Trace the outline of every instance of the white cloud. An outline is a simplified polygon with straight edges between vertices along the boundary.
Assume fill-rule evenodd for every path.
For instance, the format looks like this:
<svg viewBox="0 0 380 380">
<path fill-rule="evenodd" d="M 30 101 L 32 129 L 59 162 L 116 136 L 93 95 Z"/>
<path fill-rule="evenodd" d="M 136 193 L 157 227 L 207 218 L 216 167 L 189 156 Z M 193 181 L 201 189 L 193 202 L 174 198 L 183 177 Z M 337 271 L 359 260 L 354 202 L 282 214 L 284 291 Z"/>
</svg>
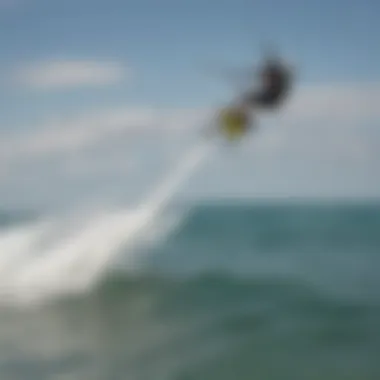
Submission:
<svg viewBox="0 0 380 380">
<path fill-rule="evenodd" d="M 315 120 L 326 120 L 330 122 L 344 122 L 357 123 L 363 120 L 371 120 L 380 118 L 380 84 L 374 83 L 375 84 L 315 85 L 305 86 L 295 90 L 289 105 L 286 110 L 284 117 L 290 121 L 301 121 L 309 123 Z"/>
<path fill-rule="evenodd" d="M 168 131 L 173 132 L 191 128 L 189 127 L 199 128 L 206 119 L 207 111 L 187 109 L 179 110 L 166 110 L 141 107 L 143 108 L 121 108 L 88 113 L 70 120 L 59 120 L 33 130 L 34 133 L 5 136 L 0 140 L 0 158 L 3 162 L 26 158 L 40 157 L 58 153 L 66 154 L 75 151 L 79 151 L 98 144 L 104 144 L 112 140 L 116 141 L 121 138 L 127 139 L 127 136 L 153 134 L 162 134 Z"/>
<path fill-rule="evenodd" d="M 330 87 L 317 86 L 298 90 L 288 106 L 276 116 L 270 115 L 262 119 L 258 118 L 259 129 L 238 149 L 218 157 L 214 164 L 222 167 L 220 179 L 227 182 L 226 192 L 234 192 L 239 186 L 239 179 L 245 183 L 254 176 L 254 187 L 265 193 L 266 188 L 286 193 L 291 189 L 301 189 L 306 192 L 308 186 L 316 191 L 324 188 L 327 194 L 335 185 L 340 183 L 339 191 L 347 191 L 355 185 L 355 177 L 364 189 L 377 186 L 375 170 L 380 164 L 380 132 L 376 130 L 380 116 L 380 86 L 352 86 Z M 69 177 L 75 179 L 90 178 L 92 182 L 105 177 L 104 183 L 112 182 L 111 178 L 121 177 L 124 181 L 130 171 L 139 173 L 130 181 L 141 180 L 147 174 L 156 172 L 156 160 L 160 161 L 163 154 L 177 159 L 185 147 L 187 137 L 193 140 L 212 115 L 211 109 L 155 109 L 148 107 L 135 108 L 121 108 L 91 111 L 69 120 L 59 119 L 39 127 L 31 133 L 0 138 L 0 175 L 4 181 L 13 177 L 25 178 L 22 172 L 34 177 L 39 169 L 43 174 L 36 181 L 40 187 L 43 180 L 47 186 L 68 187 L 60 184 Z M 141 169 L 141 158 L 148 166 L 148 170 Z M 233 172 L 234 179 L 229 181 L 226 172 Z M 173 137 L 178 138 L 182 145 L 177 144 Z M 215 187 L 223 188 L 221 183 Z M 50 170 L 52 178 L 47 174 Z"/>
<path fill-rule="evenodd" d="M 380 113 L 380 84 L 370 85 L 316 85 L 297 89 L 285 109 L 280 112 L 266 115 L 262 120 L 256 120 L 260 130 L 257 149 L 263 154 L 276 156 L 285 155 L 294 157 L 295 155 L 307 157 L 311 156 L 320 157 L 324 155 L 330 159 L 342 157 L 351 159 L 364 160 L 370 158 L 371 153 L 374 149 L 373 144 L 375 129 L 379 127 Z"/>
<path fill-rule="evenodd" d="M 259 126 L 259 132 L 254 138 L 260 145 L 256 148 L 263 154 L 284 152 L 316 150 L 331 148 L 335 153 L 352 151 L 368 154 L 367 145 L 369 136 L 363 127 L 364 123 L 380 120 L 380 86 L 344 86 L 338 87 L 316 86 L 297 90 L 287 107 L 276 115 L 269 115 L 256 121 Z M 196 134 L 209 122 L 212 116 L 212 110 L 204 109 L 156 109 L 148 107 L 132 108 L 120 107 L 120 108 L 91 111 L 70 119 L 56 118 L 56 120 L 34 129 L 34 133 L 3 137 L 0 141 L 0 157 L 3 162 L 25 157 L 40 157 L 52 154 L 79 151 L 98 144 L 103 144 L 133 135 L 166 135 L 185 131 Z"/>
<path fill-rule="evenodd" d="M 67 119 L 56 117 L 54 121 L 48 122 L 43 126 L 34 129 L 32 133 L 3 137 L 0 141 L 0 156 L 2 160 L 23 157 L 43 156 L 54 153 L 76 151 L 98 144 L 103 144 L 107 141 L 128 135 L 170 134 L 187 131 L 196 134 L 209 122 L 213 113 L 210 109 L 156 109 L 149 107 L 131 108 L 121 107 L 117 108 L 85 112 L 81 115 Z M 282 111 L 256 120 L 260 132 L 257 138 L 262 139 L 262 149 L 279 149 L 286 142 L 291 145 L 301 140 L 302 144 L 321 142 L 339 149 L 339 145 L 344 145 L 350 140 L 352 144 L 359 143 L 358 138 L 367 136 L 363 124 L 370 122 L 378 122 L 380 118 L 380 86 L 364 87 L 337 87 L 317 86 L 299 90 L 291 100 L 289 105 Z"/>
<path fill-rule="evenodd" d="M 86 86 L 100 86 L 116 84 L 130 76 L 130 70 L 119 63 L 109 61 L 73 60 L 50 60 L 27 65 L 16 70 L 15 75 L 15 79 L 17 83 L 36 89 L 43 90 L 63 89 Z"/>
</svg>

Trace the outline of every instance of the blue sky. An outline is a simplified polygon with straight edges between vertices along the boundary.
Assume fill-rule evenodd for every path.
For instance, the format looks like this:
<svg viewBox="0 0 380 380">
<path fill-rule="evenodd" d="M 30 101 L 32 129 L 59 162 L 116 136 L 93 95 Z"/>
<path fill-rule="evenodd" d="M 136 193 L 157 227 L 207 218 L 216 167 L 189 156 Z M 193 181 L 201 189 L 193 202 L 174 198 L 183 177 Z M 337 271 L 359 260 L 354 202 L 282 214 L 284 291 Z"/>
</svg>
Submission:
<svg viewBox="0 0 380 380">
<path fill-rule="evenodd" d="M 9 0 L 10 4 L 2 7 L 0 19 L 0 41 L 2 48 L 1 66 L 4 74 L 16 65 L 49 59 L 78 59 L 109 60 L 122 62 L 136 70 L 136 82 L 133 90 L 124 83 L 97 91 L 80 89 L 62 94 L 31 96 L 30 92 L 20 91 L 4 86 L 1 92 L 1 114 L 6 115 L 9 124 L 20 117 L 20 103 L 28 116 L 43 112 L 46 108 L 71 110 L 79 107 L 126 101 L 171 105 L 198 105 L 218 99 L 219 93 L 225 88 L 205 70 L 214 63 L 245 65 L 251 59 L 258 60 L 261 46 L 266 41 L 272 42 L 299 66 L 303 81 L 333 82 L 352 81 L 371 81 L 379 79 L 379 57 L 378 37 L 380 30 L 377 20 L 380 5 L 375 1 L 338 0 L 317 2 L 311 1 L 252 1 L 246 0 L 202 1 L 198 0 L 186 1 L 162 0 L 158 1 L 74 0 L 63 1 L 19 0 L 14 4 Z"/>
<path fill-rule="evenodd" d="M 268 43 L 274 44 L 297 68 L 296 94 L 289 111 L 268 123 L 268 130 L 234 156 L 233 165 L 244 171 L 244 175 L 235 174 L 226 181 L 214 166 L 216 186 L 208 185 L 208 193 L 211 197 L 214 190 L 224 188 L 223 194 L 255 194 L 254 188 L 261 194 L 309 194 L 316 184 L 322 184 L 319 194 L 352 193 L 377 195 L 380 188 L 374 170 L 380 162 L 378 142 L 379 114 L 376 106 L 380 92 L 379 2 L 373 0 L 273 1 L 231 0 L 227 1 L 173 0 L 107 0 L 0 0 L 0 44 L 1 48 L 0 129 L 4 154 L 2 200 L 18 204 L 18 198 L 27 196 L 20 189 L 28 183 L 31 195 L 38 193 L 38 185 L 50 170 L 52 175 L 73 161 L 73 145 L 76 157 L 83 161 L 85 153 L 87 162 L 99 157 L 99 153 L 88 153 L 90 144 L 94 152 L 104 149 L 103 157 L 106 161 L 119 150 L 127 156 L 132 152 L 124 147 L 114 148 L 115 138 L 101 149 L 100 142 L 77 145 L 80 139 L 92 140 L 97 135 L 103 143 L 111 128 L 107 128 L 108 121 L 125 134 L 136 113 L 147 130 L 170 119 L 180 124 L 188 124 L 187 111 L 181 116 L 178 110 L 191 109 L 192 114 L 226 100 L 234 94 L 232 88 L 214 68 L 244 67 L 258 62 L 263 46 Z M 98 164 L 78 182 L 72 182 L 69 198 L 82 186 L 83 194 L 96 183 L 104 183 L 104 174 L 113 189 L 120 187 L 121 175 L 115 168 L 123 157 L 117 155 L 107 164 Z M 320 139 L 322 145 L 329 134 L 336 136 L 328 149 L 327 159 L 320 161 L 317 148 L 312 158 L 310 150 L 302 153 L 299 148 Z M 156 153 L 176 150 L 172 139 L 156 144 Z M 281 141 L 271 145 L 271 158 L 255 157 L 267 141 Z M 316 165 L 311 171 L 320 175 L 317 179 L 304 180 L 312 161 Z M 361 150 L 348 160 L 334 159 L 344 152 Z M 263 167 L 248 165 L 246 156 L 250 154 L 262 163 Z M 157 141 L 156 131 L 144 135 L 145 140 Z M 140 136 L 134 147 L 141 145 L 143 153 L 145 144 Z M 98 167 L 106 167 L 110 172 L 96 173 Z M 321 131 L 320 123 L 331 123 Z M 103 120 L 98 126 L 90 123 L 95 120 Z M 305 133 L 297 125 L 308 126 Z M 338 177 L 347 170 L 344 181 Z M 111 119 L 116 111 L 119 120 Z M 52 202 L 60 202 L 57 194 Z M 148 156 L 153 156 L 151 147 Z"/>
</svg>

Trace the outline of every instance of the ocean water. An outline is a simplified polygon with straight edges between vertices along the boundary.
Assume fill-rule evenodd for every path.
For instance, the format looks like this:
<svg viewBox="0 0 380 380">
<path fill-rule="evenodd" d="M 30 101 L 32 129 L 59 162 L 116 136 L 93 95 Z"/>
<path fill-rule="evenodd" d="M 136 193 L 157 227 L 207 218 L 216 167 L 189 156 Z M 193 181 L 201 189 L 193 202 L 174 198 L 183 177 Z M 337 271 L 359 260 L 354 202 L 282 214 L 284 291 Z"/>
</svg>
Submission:
<svg viewBox="0 0 380 380">
<path fill-rule="evenodd" d="M 0 234 L 0 380 L 86 379 L 171 380 L 277 379 L 328 380 L 380 380 L 380 204 L 254 204 L 250 203 L 218 204 L 199 204 L 187 209 L 173 207 L 140 231 L 138 239 L 131 246 L 128 232 L 144 216 L 129 211 L 117 210 L 89 215 L 85 218 L 72 217 L 64 220 L 12 217 L 11 213 L 1 215 Z"/>
</svg>

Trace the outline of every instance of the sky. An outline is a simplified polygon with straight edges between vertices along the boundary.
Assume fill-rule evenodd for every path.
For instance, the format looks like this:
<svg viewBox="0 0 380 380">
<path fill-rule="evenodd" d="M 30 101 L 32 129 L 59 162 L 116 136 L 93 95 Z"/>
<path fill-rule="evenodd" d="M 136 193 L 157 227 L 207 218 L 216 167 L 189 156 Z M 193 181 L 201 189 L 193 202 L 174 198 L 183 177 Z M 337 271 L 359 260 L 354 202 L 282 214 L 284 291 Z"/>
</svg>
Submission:
<svg viewBox="0 0 380 380">
<path fill-rule="evenodd" d="M 380 3 L 374 0 L 287 0 L 190 0 L 0 0 L 0 208 L 25 207 L 65 207 L 72 203 L 108 198 L 136 199 L 149 191 L 191 145 L 217 108 L 232 99 L 240 88 L 232 76 L 233 70 L 258 64 L 266 47 L 275 48 L 293 67 L 296 73 L 293 91 L 282 110 L 255 118 L 258 129 L 237 148 L 225 147 L 215 156 L 210 158 L 192 180 L 185 183 L 182 192 L 183 196 L 205 198 L 238 197 L 380 197 L 380 179 L 378 169 L 380 162 L 380 54 L 378 18 Z"/>
</svg>

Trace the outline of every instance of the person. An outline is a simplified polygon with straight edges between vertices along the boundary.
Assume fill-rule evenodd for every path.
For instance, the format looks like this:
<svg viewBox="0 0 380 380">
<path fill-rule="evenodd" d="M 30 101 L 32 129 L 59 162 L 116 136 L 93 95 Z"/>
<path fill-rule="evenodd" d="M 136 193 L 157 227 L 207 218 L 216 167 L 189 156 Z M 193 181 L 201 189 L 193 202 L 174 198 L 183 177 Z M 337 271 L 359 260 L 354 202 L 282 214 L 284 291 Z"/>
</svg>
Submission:
<svg viewBox="0 0 380 380">
<path fill-rule="evenodd" d="M 251 91 L 247 94 L 243 95 L 242 103 L 252 108 L 261 108 L 266 109 L 280 106 L 290 89 L 291 79 L 291 74 L 289 69 L 278 59 L 272 58 L 268 58 L 259 72 L 259 76 L 261 81 L 261 87 L 256 91 Z"/>
<path fill-rule="evenodd" d="M 278 59 L 271 57 L 266 59 L 258 73 L 261 83 L 258 89 L 253 89 L 244 95 L 233 105 L 222 110 L 219 114 L 219 124 L 222 132 L 231 140 L 244 136 L 248 130 L 252 127 L 253 113 L 260 109 L 272 110 L 282 104 L 289 92 L 291 85 L 291 71 Z"/>
</svg>

